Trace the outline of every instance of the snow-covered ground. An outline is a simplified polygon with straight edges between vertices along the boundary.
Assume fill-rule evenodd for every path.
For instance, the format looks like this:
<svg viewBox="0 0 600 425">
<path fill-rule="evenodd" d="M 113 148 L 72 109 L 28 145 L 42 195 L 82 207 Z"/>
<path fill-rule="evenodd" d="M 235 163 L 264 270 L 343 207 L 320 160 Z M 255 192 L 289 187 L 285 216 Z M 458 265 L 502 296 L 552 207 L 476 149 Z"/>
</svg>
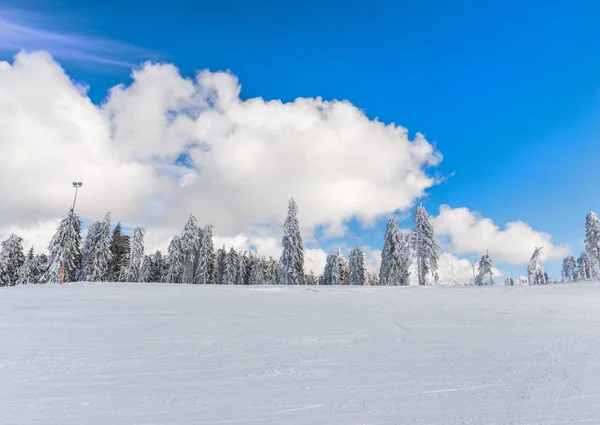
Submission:
<svg viewBox="0 0 600 425">
<path fill-rule="evenodd" d="M 344 287 L 228 287 L 146 284 L 75 284 L 67 286 L 51 285 L 0 288 L 0 424 L 83 424 L 87 425 L 132 424 L 554 424 L 600 423 L 600 284 L 553 285 L 544 287 L 485 288 L 459 287 L 354 288 Z"/>
</svg>

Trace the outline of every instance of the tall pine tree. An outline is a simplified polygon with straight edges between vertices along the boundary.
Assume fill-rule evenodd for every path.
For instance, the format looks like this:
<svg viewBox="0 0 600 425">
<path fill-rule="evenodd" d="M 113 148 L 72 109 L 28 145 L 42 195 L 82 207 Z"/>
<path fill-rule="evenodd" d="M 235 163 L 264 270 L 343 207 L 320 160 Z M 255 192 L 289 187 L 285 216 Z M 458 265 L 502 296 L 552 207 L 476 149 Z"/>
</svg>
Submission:
<svg viewBox="0 0 600 425">
<path fill-rule="evenodd" d="M 300 232 L 298 217 L 298 206 L 293 198 L 289 200 L 288 210 L 288 214 L 284 224 L 284 235 L 282 239 L 283 250 L 281 258 L 282 276 L 282 284 L 289 284 L 296 285 L 303 284 L 304 272 L 304 250 L 302 238 Z"/>
<path fill-rule="evenodd" d="M 76 273 L 82 261 L 81 254 L 81 223 L 79 218 L 71 209 L 68 214 L 60 223 L 49 245 L 48 267 L 42 280 L 48 283 L 57 283 L 60 281 L 63 269 L 64 267 L 64 282 L 71 282 L 75 280 Z"/>
<path fill-rule="evenodd" d="M 491 258 L 487 252 L 486 254 L 482 256 L 479 262 L 478 272 L 475 278 L 474 284 L 478 286 L 494 285 L 493 274 L 493 262 Z"/>
<path fill-rule="evenodd" d="M 170 243 L 168 248 L 167 265 L 167 271 L 165 281 L 168 283 L 181 283 L 181 279 L 183 270 L 184 254 L 181 245 L 180 237 L 176 234 L 172 239 Z"/>
<path fill-rule="evenodd" d="M 141 274 L 141 267 L 144 256 L 144 237 L 145 231 L 143 227 L 135 227 L 131 241 L 131 249 L 129 255 L 126 255 L 124 263 L 121 272 L 121 276 L 119 280 L 123 282 L 140 282 Z"/>
<path fill-rule="evenodd" d="M 365 258 L 363 252 L 356 245 L 350 253 L 349 264 L 349 285 L 366 285 L 367 272 Z"/>
<path fill-rule="evenodd" d="M 414 228 L 411 235 L 411 245 L 416 262 L 418 285 L 427 285 L 427 276 L 430 272 L 436 282 L 439 280 L 437 271 L 438 265 L 438 253 L 439 247 L 435 239 L 433 226 L 431 225 L 428 213 L 422 205 L 416 208 L 413 218 Z"/>
<path fill-rule="evenodd" d="M 569 282 L 573 282 L 577 280 L 577 265 L 576 261 L 573 256 L 567 256 L 563 261 L 562 266 L 562 270 L 561 272 L 563 280 Z"/>
<path fill-rule="evenodd" d="M 587 214 L 585 224 L 585 245 L 590 261 L 591 279 L 600 279 L 600 220 L 594 211 Z"/>
<path fill-rule="evenodd" d="M 199 252 L 202 240 L 202 232 L 198 225 L 195 217 L 191 213 L 181 235 L 181 245 L 184 255 L 184 262 L 182 279 L 182 283 L 192 284 L 196 282 L 195 278 Z"/>
<path fill-rule="evenodd" d="M 541 247 L 536 247 L 530 261 L 528 268 L 528 281 L 529 285 L 536 285 L 547 284 L 548 280 L 543 268 L 542 255 L 543 251 Z"/>
</svg>

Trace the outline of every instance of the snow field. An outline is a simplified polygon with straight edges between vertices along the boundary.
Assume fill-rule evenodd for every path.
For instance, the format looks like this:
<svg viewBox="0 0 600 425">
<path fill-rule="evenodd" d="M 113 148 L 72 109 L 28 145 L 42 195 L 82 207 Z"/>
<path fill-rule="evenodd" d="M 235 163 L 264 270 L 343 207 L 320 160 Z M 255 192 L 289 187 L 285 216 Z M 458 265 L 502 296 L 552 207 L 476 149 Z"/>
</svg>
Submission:
<svg viewBox="0 0 600 425">
<path fill-rule="evenodd" d="M 600 284 L 577 284 L 530 287 L 369 287 L 219 286 L 152 284 L 77 283 L 69 285 L 31 285 L 0 289 L 0 424 L 332 424 L 600 424 Z"/>
</svg>

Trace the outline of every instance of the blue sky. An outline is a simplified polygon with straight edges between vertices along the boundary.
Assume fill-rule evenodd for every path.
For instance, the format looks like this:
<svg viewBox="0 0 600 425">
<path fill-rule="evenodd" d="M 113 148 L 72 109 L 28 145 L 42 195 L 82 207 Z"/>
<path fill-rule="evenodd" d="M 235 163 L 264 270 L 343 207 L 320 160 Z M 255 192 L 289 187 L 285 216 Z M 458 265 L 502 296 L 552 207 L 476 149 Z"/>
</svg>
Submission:
<svg viewBox="0 0 600 425">
<path fill-rule="evenodd" d="M 419 130 L 445 156 L 437 171 L 448 180 L 429 189 L 424 204 L 433 215 L 442 204 L 475 210 L 501 227 L 508 221 L 522 220 L 535 229 L 552 234 L 554 244 L 568 243 L 575 252 L 580 252 L 584 217 L 589 210 L 600 210 L 600 193 L 597 189 L 600 137 L 600 54 L 597 47 L 600 40 L 600 3 L 589 1 L 387 1 L 353 2 L 333 0 L 284 3 L 275 0 L 153 3 L 130 0 L 94 2 L 68 1 L 9 1 L 0 3 L 0 9 L 35 12 L 50 29 L 114 42 L 121 61 L 135 63 L 152 58 L 176 64 L 186 76 L 198 69 L 229 70 L 241 80 L 243 98 L 261 97 L 291 101 L 299 97 L 322 97 L 326 99 L 348 99 L 370 117 L 408 127 L 411 135 Z M 100 103 L 110 87 L 129 79 L 130 67 L 92 62 L 74 58 L 58 59 L 71 77 L 89 84 L 92 101 Z M 368 232 L 351 223 L 350 228 L 364 243 L 379 246 L 384 224 Z M 9 60 L 17 52 L 7 48 L 0 52 L 0 59 Z M 503 270 L 521 271 L 522 267 L 502 266 Z"/>
</svg>

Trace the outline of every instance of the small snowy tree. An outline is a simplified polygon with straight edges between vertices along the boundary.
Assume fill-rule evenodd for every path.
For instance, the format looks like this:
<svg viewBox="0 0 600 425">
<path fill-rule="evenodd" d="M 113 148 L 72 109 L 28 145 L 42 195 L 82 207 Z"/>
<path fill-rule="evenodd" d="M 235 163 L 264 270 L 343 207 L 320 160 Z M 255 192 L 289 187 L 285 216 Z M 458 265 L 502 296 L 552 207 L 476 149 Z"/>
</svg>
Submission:
<svg viewBox="0 0 600 425">
<path fill-rule="evenodd" d="M 379 275 L 379 285 L 409 285 L 410 246 L 407 238 L 402 235 L 394 218 L 390 218 L 387 225 L 384 240 L 381 265 Z"/>
<path fill-rule="evenodd" d="M 48 247 L 49 251 L 48 266 L 42 280 L 46 282 L 58 283 L 61 279 L 61 277 L 64 267 L 64 282 L 71 282 L 75 280 L 76 273 L 82 261 L 81 254 L 81 223 L 79 218 L 71 209 L 68 214 L 60 223 Z"/>
<path fill-rule="evenodd" d="M 318 285 L 319 279 L 315 274 L 313 270 L 311 269 L 309 273 L 305 278 L 305 281 L 306 285 Z"/>
<path fill-rule="evenodd" d="M 362 251 L 356 245 L 350 253 L 349 262 L 349 285 L 366 285 L 367 275 L 367 271 L 365 257 Z"/>
<path fill-rule="evenodd" d="M 447 260 L 448 274 L 448 284 L 453 285 L 453 286 L 460 285 L 460 283 L 457 278 L 456 273 L 456 264 L 455 257 L 451 254 L 447 254 L 443 256 L 445 256 Z"/>
<path fill-rule="evenodd" d="M 11 234 L 8 239 L 7 239 L 1 243 L 0 254 L 0 286 L 13 286 L 17 284 L 19 270 L 25 262 L 25 257 L 22 244 L 22 238 L 13 234 Z"/>
<path fill-rule="evenodd" d="M 167 271 L 165 279 L 166 283 L 181 283 L 181 278 L 183 270 L 184 255 L 181 247 L 180 238 L 177 234 L 172 239 L 170 243 L 168 248 L 167 265 Z"/>
<path fill-rule="evenodd" d="M 28 252 L 24 262 L 18 271 L 18 275 L 16 283 L 17 285 L 32 284 L 38 283 L 39 277 L 39 272 L 37 268 L 36 260 L 33 245 Z"/>
<path fill-rule="evenodd" d="M 123 282 L 140 282 L 141 274 L 141 267 L 144 256 L 144 237 L 145 231 L 143 227 L 135 227 L 131 241 L 131 249 L 129 255 L 125 256 L 124 262 L 126 262 L 126 266 L 121 269 L 121 277 L 119 280 Z"/>
<path fill-rule="evenodd" d="M 563 260 L 561 273 L 563 280 L 569 282 L 573 282 L 577 280 L 577 275 L 576 273 L 577 265 L 576 261 L 573 256 L 568 256 Z"/>
<path fill-rule="evenodd" d="M 528 279 L 529 285 L 539 285 L 548 283 L 547 276 L 544 271 L 543 267 L 542 256 L 542 247 L 536 247 L 530 261 L 528 268 Z"/>
<path fill-rule="evenodd" d="M 505 280 L 505 286 L 514 286 L 514 280 L 509 276 L 511 275 L 507 275 L 506 279 Z"/>
<path fill-rule="evenodd" d="M 418 285 L 427 285 L 427 275 L 431 273 L 436 283 L 439 280 L 437 271 L 438 267 L 438 253 L 439 247 L 435 239 L 434 230 L 427 212 L 421 204 L 415 211 L 413 219 L 414 227 L 411 236 L 411 246 L 416 260 Z"/>
<path fill-rule="evenodd" d="M 158 250 L 150 256 L 150 271 L 149 282 L 156 283 L 162 282 L 164 278 L 166 273 L 166 269 L 163 256 L 160 250 Z"/>
<path fill-rule="evenodd" d="M 487 252 L 486 254 L 482 256 L 479 262 L 478 272 L 475 279 L 475 285 L 479 286 L 492 285 L 494 284 L 493 275 L 493 262 L 491 258 Z"/>
<path fill-rule="evenodd" d="M 586 216 L 585 229 L 585 245 L 588 255 L 590 264 L 591 279 L 600 279 L 600 220 L 595 212 L 591 212 Z"/>
<path fill-rule="evenodd" d="M 284 235 L 282 241 L 283 250 L 281 258 L 282 274 L 282 284 L 303 284 L 304 270 L 304 251 L 302 238 L 300 232 L 298 217 L 298 208 L 294 199 L 289 200 L 288 210 L 288 214 L 284 224 Z"/>
</svg>

